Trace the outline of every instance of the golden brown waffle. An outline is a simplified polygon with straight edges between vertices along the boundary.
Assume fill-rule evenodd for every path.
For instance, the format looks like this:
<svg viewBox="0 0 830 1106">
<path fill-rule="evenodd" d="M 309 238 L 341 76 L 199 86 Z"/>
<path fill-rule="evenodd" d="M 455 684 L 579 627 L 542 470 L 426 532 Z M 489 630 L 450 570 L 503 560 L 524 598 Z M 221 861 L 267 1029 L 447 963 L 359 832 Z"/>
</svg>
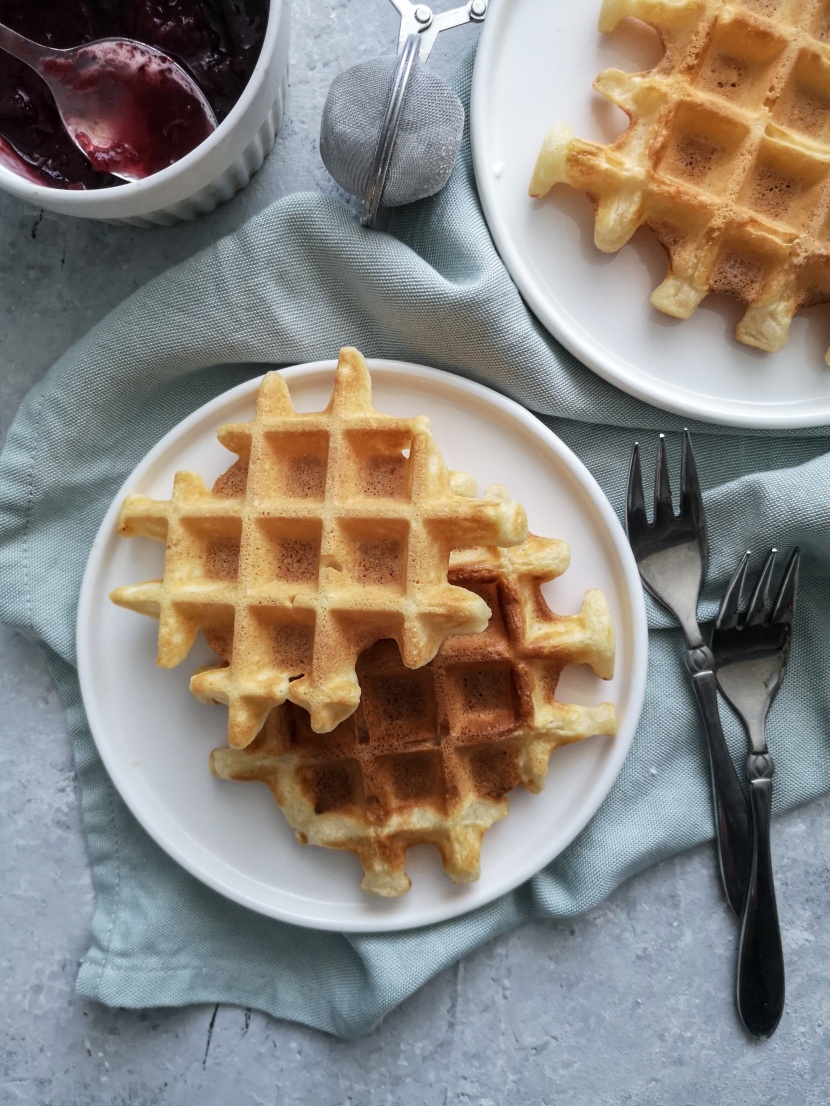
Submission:
<svg viewBox="0 0 830 1106">
<path fill-rule="evenodd" d="M 735 332 L 741 342 L 766 351 L 780 350 L 787 341 L 791 318 L 802 307 L 830 300 L 830 20 L 824 0 L 604 0 L 599 21 L 600 31 L 612 31 L 625 16 L 633 16 L 657 29 L 666 52 L 653 71 L 632 75 L 611 68 L 598 76 L 593 87 L 630 116 L 629 128 L 610 146 L 575 139 L 566 124 L 556 124 L 545 139 L 530 185 L 530 195 L 541 198 L 559 181 L 585 191 L 595 207 L 595 245 L 604 252 L 616 252 L 640 225 L 649 225 L 670 256 L 669 274 L 650 299 L 656 308 L 678 318 L 688 318 L 709 291 L 729 292 L 748 307 Z"/>
<path fill-rule="evenodd" d="M 256 736 L 271 709 L 289 699 L 310 712 L 313 731 L 328 732 L 355 710 L 360 696 L 354 664 L 361 651 L 382 637 L 397 640 L 405 665 L 416 668 L 431 660 L 446 635 L 481 631 L 490 617 L 486 602 L 446 580 L 451 549 L 487 542 L 498 545 L 522 542 L 526 533 L 525 513 L 498 486 L 476 500 L 471 478 L 447 471 L 424 417 L 405 419 L 380 414 L 371 407 L 371 384 L 365 361 L 355 349 L 343 349 L 339 359 L 332 398 L 325 412 L 308 414 L 294 411 L 284 379 L 276 371 L 266 375 L 259 389 L 255 421 L 220 427 L 218 439 L 240 459 L 209 490 L 196 473 L 177 472 L 170 502 L 129 495 L 122 508 L 118 528 L 124 536 L 144 535 L 166 542 L 164 579 L 116 589 L 111 598 L 118 604 L 159 618 L 158 664 L 170 668 L 186 658 L 201 628 L 210 645 L 229 663 L 194 674 L 190 688 L 202 701 L 228 703 L 230 744 L 242 748 Z"/>
<path fill-rule="evenodd" d="M 222 778 L 266 782 L 301 841 L 355 852 L 365 868 L 362 889 L 386 896 L 402 895 L 411 885 L 404 868 L 406 848 L 429 841 L 439 848 L 446 871 L 456 882 L 478 879 L 482 835 L 508 811 L 507 793 L 521 781 L 531 792 L 542 789 L 552 749 L 594 734 L 613 735 L 616 716 L 612 704 L 589 707 L 564 704 L 553 698 L 562 668 L 586 662 L 603 679 L 613 675 L 614 639 L 608 607 L 601 591 L 587 592 L 580 615 L 565 617 L 551 613 L 539 585 L 560 575 L 568 565 L 570 551 L 564 543 L 531 536 L 516 550 L 480 549 L 452 555 L 449 579 L 483 598 L 493 614 L 485 632 L 446 639 L 433 661 L 415 672 L 405 667 L 394 641 L 379 641 L 361 655 L 356 666 L 363 697 L 357 712 L 324 737 L 311 732 L 306 713 L 288 704 L 272 713 L 258 738 L 244 750 L 216 749 L 211 756 L 212 773 Z"/>
</svg>

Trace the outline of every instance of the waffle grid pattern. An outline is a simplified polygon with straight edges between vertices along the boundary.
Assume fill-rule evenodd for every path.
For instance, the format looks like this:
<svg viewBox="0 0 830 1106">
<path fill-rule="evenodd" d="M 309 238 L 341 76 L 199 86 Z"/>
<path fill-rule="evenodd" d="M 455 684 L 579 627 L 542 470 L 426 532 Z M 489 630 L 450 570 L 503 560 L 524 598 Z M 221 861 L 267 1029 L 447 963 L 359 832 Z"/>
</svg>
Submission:
<svg viewBox="0 0 830 1106">
<path fill-rule="evenodd" d="M 271 709 L 289 699 L 310 712 L 312 730 L 326 733 L 356 709 L 360 693 L 353 666 L 362 650 L 381 638 L 395 638 L 406 666 L 418 667 L 430 660 L 447 634 L 483 630 L 488 616 L 485 602 L 446 580 L 450 551 L 457 546 L 522 541 L 526 533 L 524 512 L 496 487 L 477 500 L 469 478 L 447 472 L 425 418 L 401 419 L 379 414 L 371 408 L 371 386 L 365 362 L 357 351 L 343 350 L 331 402 L 325 412 L 303 415 L 294 411 L 284 379 L 277 373 L 267 374 L 260 388 L 255 421 L 221 427 L 219 441 L 240 458 L 210 489 L 193 473 L 177 472 L 170 502 L 129 496 L 118 523 L 121 534 L 150 536 L 166 541 L 164 580 L 118 589 L 112 597 L 119 604 L 159 616 L 159 664 L 172 667 L 186 658 L 200 629 L 226 663 L 194 674 L 190 687 L 200 700 L 229 704 L 229 743 L 242 748 L 256 736 Z"/>
<path fill-rule="evenodd" d="M 508 813 L 506 794 L 521 781 L 532 792 L 542 788 L 553 748 L 595 734 L 614 734 L 615 718 L 611 704 L 589 707 L 560 703 L 553 697 L 563 667 L 586 662 L 601 678 L 612 676 L 614 648 L 610 614 L 601 592 L 588 591 L 580 615 L 554 616 L 541 594 L 540 584 L 563 573 L 570 555 L 565 543 L 530 536 L 517 550 L 475 550 L 453 556 L 449 579 L 481 597 L 493 614 L 484 633 L 447 638 L 432 663 L 414 672 L 404 665 L 394 641 L 379 641 L 362 655 L 356 667 L 363 695 L 357 712 L 326 736 L 313 734 L 306 714 L 288 704 L 272 713 L 257 740 L 245 750 L 220 749 L 211 754 L 212 771 L 223 778 L 266 782 L 302 841 L 355 851 L 364 866 L 363 889 L 387 896 L 403 894 L 411 884 L 403 869 L 407 847 L 430 841 L 439 848 L 447 873 L 460 882 L 478 878 L 482 835 L 491 824 Z"/>
<path fill-rule="evenodd" d="M 709 291 L 726 291 L 748 306 L 735 331 L 739 341 L 769 352 L 785 346 L 793 314 L 802 307 L 830 300 L 830 7 L 822 0 L 604 0 L 598 28 L 610 32 L 628 15 L 655 27 L 666 49 L 662 61 L 649 73 L 628 74 L 612 68 L 600 74 L 593 87 L 630 116 L 630 126 L 611 146 L 575 139 L 566 124 L 556 123 L 545 139 L 530 186 L 531 196 L 542 197 L 559 181 L 586 191 L 595 207 L 595 244 L 606 253 L 618 250 L 641 224 L 650 226 L 670 255 L 670 273 L 652 295 L 652 304 L 669 315 L 687 319 Z"/>
</svg>

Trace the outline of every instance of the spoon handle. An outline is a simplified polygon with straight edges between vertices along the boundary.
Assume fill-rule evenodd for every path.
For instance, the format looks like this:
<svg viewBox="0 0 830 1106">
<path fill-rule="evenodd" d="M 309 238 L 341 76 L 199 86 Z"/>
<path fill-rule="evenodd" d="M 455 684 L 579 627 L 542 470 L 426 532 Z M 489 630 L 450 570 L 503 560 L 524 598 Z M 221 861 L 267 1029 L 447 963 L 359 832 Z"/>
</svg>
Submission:
<svg viewBox="0 0 830 1106">
<path fill-rule="evenodd" d="M 0 23 L 0 48 L 39 73 L 40 69 L 40 64 L 44 58 L 51 57 L 59 54 L 62 52 L 39 44 L 21 35 L 4 25 Z"/>
</svg>

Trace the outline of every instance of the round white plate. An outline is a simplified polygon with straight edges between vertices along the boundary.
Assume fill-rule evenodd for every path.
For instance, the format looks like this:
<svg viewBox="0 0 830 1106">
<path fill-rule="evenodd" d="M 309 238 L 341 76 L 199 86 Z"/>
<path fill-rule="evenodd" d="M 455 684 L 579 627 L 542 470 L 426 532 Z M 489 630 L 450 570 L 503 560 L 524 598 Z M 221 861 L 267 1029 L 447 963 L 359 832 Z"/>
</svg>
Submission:
<svg viewBox="0 0 830 1106">
<path fill-rule="evenodd" d="M 657 36 L 642 23 L 626 19 L 613 33 L 602 35 L 596 29 L 601 0 L 495 0 L 480 38 L 472 88 L 471 123 L 476 178 L 484 212 L 498 251 L 526 301 L 548 330 L 591 369 L 623 390 L 666 410 L 716 423 L 772 428 L 819 425 L 830 422 L 830 371 L 823 360 L 830 341 L 827 307 L 810 308 L 795 317 L 787 346 L 777 354 L 765 354 L 738 343 L 732 332 L 744 309 L 736 300 L 721 294 L 708 296 L 689 320 L 675 320 L 654 309 L 648 299 L 667 271 L 667 256 L 651 232 L 642 227 L 617 254 L 604 255 L 593 246 L 593 209 L 585 195 L 563 184 L 555 187 L 545 200 L 532 200 L 526 193 L 541 143 L 555 121 L 567 122 L 579 138 L 611 142 L 628 124 L 625 114 L 592 90 L 593 79 L 606 67 L 635 72 L 651 68 L 661 55 Z"/>
<path fill-rule="evenodd" d="M 378 410 L 402 416 L 428 414 L 448 466 L 473 473 L 481 487 L 501 481 L 526 508 L 534 532 L 566 539 L 572 546 L 572 566 L 547 589 L 554 610 L 574 614 L 587 588 L 600 587 L 608 598 L 618 639 L 615 680 L 604 684 L 582 667 L 565 671 L 558 695 L 566 701 L 590 703 L 611 700 L 616 706 L 620 731 L 614 739 L 598 737 L 553 752 L 548 788 L 536 797 L 520 789 L 511 797 L 511 814 L 485 834 L 480 881 L 457 886 L 444 873 L 434 847 L 411 849 L 406 866 L 414 886 L 401 900 L 380 900 L 359 891 L 360 866 L 353 854 L 300 845 L 265 785 L 213 779 L 207 762 L 211 749 L 226 744 L 227 709 L 198 703 L 188 689 L 193 669 L 216 658 L 203 643 L 177 670 L 156 668 L 157 621 L 114 606 L 107 597 L 115 586 L 162 576 L 164 548 L 159 541 L 117 538 L 115 528 L 122 497 L 130 491 L 169 499 L 176 470 L 195 469 L 211 483 L 234 459 L 215 440 L 219 424 L 252 418 L 258 379 L 241 385 L 202 407 L 171 431 L 138 465 L 108 511 L 91 552 L 80 596 L 77 647 L 81 689 L 92 733 L 112 781 L 139 822 L 172 857 L 209 886 L 252 909 L 289 922 L 339 931 L 384 931 L 433 923 L 482 905 L 527 879 L 569 844 L 595 812 L 619 772 L 633 738 L 643 699 L 647 652 L 644 607 L 638 573 L 619 522 L 597 484 L 575 456 L 537 420 L 513 402 L 481 386 L 441 371 L 386 361 L 372 361 L 374 396 Z M 334 362 L 297 366 L 283 371 L 298 410 L 322 410 L 331 394 Z"/>
</svg>

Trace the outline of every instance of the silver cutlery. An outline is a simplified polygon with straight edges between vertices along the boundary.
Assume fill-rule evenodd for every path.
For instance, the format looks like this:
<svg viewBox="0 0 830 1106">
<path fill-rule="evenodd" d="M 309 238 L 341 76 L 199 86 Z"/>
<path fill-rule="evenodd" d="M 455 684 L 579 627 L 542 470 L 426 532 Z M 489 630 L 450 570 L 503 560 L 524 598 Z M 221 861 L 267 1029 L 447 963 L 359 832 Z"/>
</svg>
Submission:
<svg viewBox="0 0 830 1106">
<path fill-rule="evenodd" d="M 687 644 L 685 659 L 704 724 L 708 745 L 720 871 L 728 902 L 737 916 L 742 916 L 751 867 L 753 838 L 748 806 L 727 745 L 719 716 L 712 650 L 704 643 L 697 620 L 697 606 L 708 563 L 708 545 L 701 491 L 688 432 L 684 431 L 682 452 L 680 510 L 676 515 L 672 502 L 664 435 L 660 436 L 655 480 L 654 521 L 649 524 L 643 489 L 639 445 L 634 446 L 629 475 L 627 497 L 627 534 L 644 584 L 651 594 L 679 620 Z"/>
<path fill-rule="evenodd" d="M 766 743 L 765 726 L 767 715 L 783 680 L 789 658 L 800 551 L 793 551 L 775 597 L 768 609 L 768 594 L 776 553 L 773 548 L 767 556 L 746 608 L 740 606 L 750 553 L 745 554 L 725 591 L 713 631 L 711 645 L 718 686 L 744 722 L 750 744 L 747 764 L 753 820 L 753 848 L 747 895 L 743 913 L 738 958 L 737 1003 L 740 1016 L 748 1031 L 758 1037 L 768 1038 L 775 1030 L 783 1013 L 785 993 L 785 973 L 771 862 L 770 838 L 773 762 Z"/>
</svg>

